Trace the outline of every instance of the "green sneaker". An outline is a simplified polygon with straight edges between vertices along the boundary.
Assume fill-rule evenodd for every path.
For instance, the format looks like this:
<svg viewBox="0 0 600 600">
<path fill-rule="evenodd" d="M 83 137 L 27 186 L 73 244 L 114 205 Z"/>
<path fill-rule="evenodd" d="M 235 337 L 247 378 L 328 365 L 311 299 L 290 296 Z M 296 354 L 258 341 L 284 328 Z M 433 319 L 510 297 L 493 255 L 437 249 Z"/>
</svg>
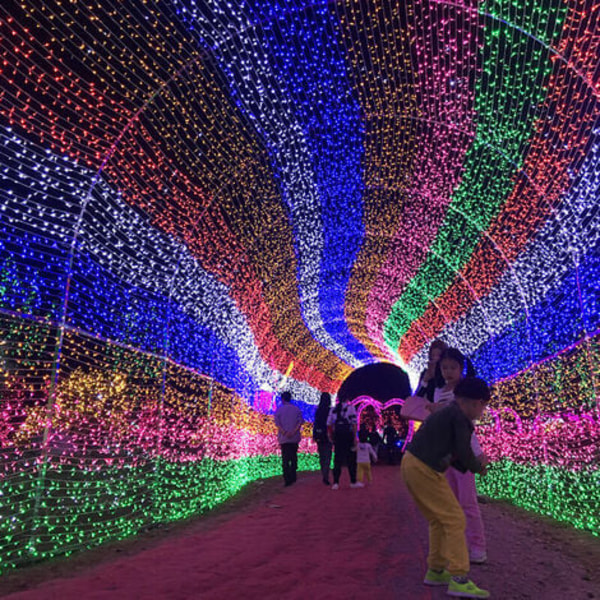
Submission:
<svg viewBox="0 0 600 600">
<path fill-rule="evenodd" d="M 459 583 L 451 578 L 449 582 L 447 593 L 450 596 L 462 598 L 473 598 L 477 599 L 482 598 L 489 598 L 490 594 L 488 591 L 479 588 L 470 580 L 465 583 Z"/>
<path fill-rule="evenodd" d="M 442 572 L 437 572 L 429 568 L 424 578 L 424 584 L 432 586 L 440 586 L 449 585 L 451 580 L 451 576 L 449 572 L 445 568 Z"/>
</svg>

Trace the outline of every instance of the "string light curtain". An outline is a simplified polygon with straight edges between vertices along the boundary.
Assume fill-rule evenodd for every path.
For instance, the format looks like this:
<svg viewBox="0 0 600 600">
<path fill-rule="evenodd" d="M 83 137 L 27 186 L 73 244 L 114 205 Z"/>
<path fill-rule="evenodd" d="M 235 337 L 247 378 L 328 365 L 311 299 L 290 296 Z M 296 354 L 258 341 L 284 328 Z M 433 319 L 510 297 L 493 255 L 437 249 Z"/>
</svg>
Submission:
<svg viewBox="0 0 600 600">
<path fill-rule="evenodd" d="M 428 344 L 438 336 L 463 350 L 494 387 L 492 407 L 480 430 L 485 448 L 496 461 L 480 484 L 482 491 L 600 534 L 599 488 L 600 182 L 600 5 L 590 0 L 245 1 L 195 0 L 103 2 L 9 0 L 0 7 L 0 357 L 2 372 L 0 410 L 0 570 L 126 537 L 150 525 L 201 513 L 233 494 L 249 481 L 279 472 L 273 413 L 278 390 L 289 388 L 310 422 L 321 391 L 334 392 L 353 368 L 381 359 L 393 360 L 415 375 L 425 366 Z M 301 468 L 317 468 L 308 424 L 301 445 Z"/>
</svg>

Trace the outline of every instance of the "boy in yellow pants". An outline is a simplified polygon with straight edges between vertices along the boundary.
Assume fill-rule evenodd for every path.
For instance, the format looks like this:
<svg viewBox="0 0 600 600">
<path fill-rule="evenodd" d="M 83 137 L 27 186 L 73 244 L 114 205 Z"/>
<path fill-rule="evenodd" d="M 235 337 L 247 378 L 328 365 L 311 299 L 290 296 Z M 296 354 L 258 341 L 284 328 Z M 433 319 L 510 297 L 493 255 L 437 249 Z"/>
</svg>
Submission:
<svg viewBox="0 0 600 600">
<path fill-rule="evenodd" d="M 471 435 L 473 431 L 473 420 L 480 418 L 490 398 L 489 388 L 483 380 L 474 377 L 461 380 L 454 390 L 455 400 L 442 410 L 431 415 L 418 430 L 408 447 L 401 465 L 402 476 L 410 493 L 429 524 L 429 544 L 428 567 L 424 582 L 428 585 L 448 585 L 448 595 L 463 598 L 489 598 L 489 592 L 481 589 L 468 579 L 469 567 L 469 557 L 465 535 L 465 516 L 443 473 L 451 465 L 462 472 L 470 471 L 485 474 L 488 461 L 485 456 L 475 457 L 471 448 Z"/>
</svg>

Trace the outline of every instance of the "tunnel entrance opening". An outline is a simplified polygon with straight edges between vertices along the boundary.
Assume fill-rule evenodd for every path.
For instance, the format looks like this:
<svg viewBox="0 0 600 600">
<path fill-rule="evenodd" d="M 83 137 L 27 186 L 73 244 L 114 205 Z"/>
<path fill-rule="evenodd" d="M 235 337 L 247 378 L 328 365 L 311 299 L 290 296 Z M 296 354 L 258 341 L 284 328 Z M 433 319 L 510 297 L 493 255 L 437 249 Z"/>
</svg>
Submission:
<svg viewBox="0 0 600 600">
<path fill-rule="evenodd" d="M 396 365 L 384 361 L 363 366 L 353 371 L 343 382 L 338 391 L 338 399 L 345 401 L 351 401 L 363 396 L 368 396 L 382 404 L 394 399 L 404 399 L 411 395 L 411 388 L 408 376 L 405 371 Z"/>
<path fill-rule="evenodd" d="M 399 367 L 391 363 L 381 362 L 367 365 L 355 370 L 344 380 L 338 392 L 338 400 L 351 403 L 356 407 L 358 428 L 368 431 L 370 438 L 386 457 L 391 465 L 398 460 L 413 435 L 414 423 L 403 418 L 400 413 L 403 402 L 412 393 L 408 375 Z"/>
</svg>

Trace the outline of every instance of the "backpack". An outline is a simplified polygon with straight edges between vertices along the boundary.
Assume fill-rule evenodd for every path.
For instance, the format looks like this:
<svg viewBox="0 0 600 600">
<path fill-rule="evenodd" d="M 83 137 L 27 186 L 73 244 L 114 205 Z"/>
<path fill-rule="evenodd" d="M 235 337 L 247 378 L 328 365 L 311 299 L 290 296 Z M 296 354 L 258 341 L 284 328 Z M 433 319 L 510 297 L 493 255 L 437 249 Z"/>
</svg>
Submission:
<svg viewBox="0 0 600 600">
<path fill-rule="evenodd" d="M 335 409 L 336 415 L 336 419 L 334 425 L 333 438 L 334 444 L 352 444 L 354 435 L 353 429 L 351 424 L 347 418 L 342 417 L 341 410 L 341 404 Z"/>
</svg>

